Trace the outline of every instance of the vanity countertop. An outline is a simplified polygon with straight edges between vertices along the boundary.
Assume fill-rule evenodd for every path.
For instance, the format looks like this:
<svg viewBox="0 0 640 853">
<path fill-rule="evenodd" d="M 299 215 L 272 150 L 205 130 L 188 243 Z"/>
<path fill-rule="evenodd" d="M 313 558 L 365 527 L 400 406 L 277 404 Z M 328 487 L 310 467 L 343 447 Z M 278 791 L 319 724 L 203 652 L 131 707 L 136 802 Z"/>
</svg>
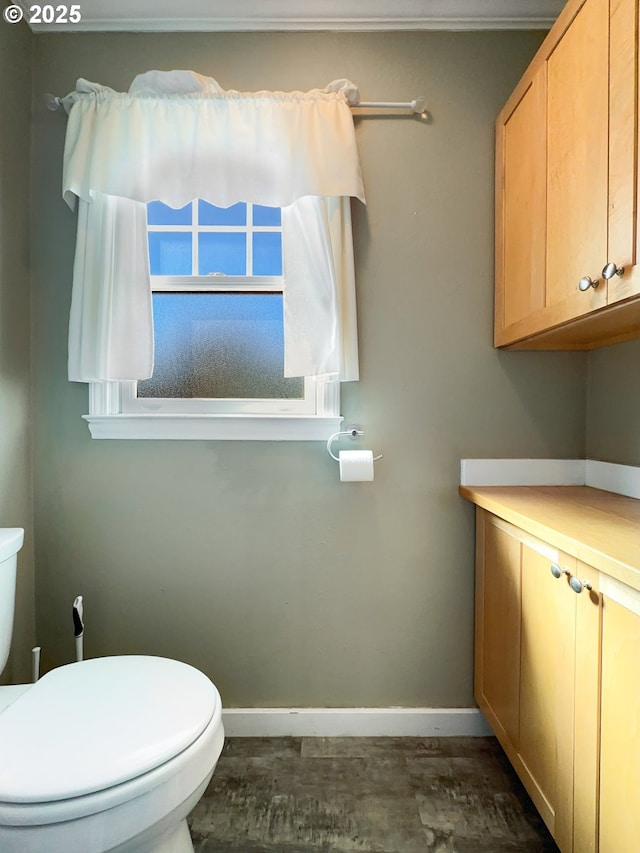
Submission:
<svg viewBox="0 0 640 853">
<path fill-rule="evenodd" d="M 586 486 L 459 486 L 461 496 L 478 506 L 612 577 L 640 591 L 640 500 Z"/>
</svg>

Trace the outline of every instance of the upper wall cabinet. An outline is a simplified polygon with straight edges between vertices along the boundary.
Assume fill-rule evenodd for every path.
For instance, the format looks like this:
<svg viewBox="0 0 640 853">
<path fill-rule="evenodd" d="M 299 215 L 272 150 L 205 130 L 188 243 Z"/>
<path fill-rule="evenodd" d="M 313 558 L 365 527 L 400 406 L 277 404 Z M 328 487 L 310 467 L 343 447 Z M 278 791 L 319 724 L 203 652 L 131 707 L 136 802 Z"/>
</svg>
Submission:
<svg viewBox="0 0 640 853">
<path fill-rule="evenodd" d="M 639 53 L 638 0 L 569 0 L 499 117 L 496 126 L 496 247 L 495 346 L 525 349 L 589 349 L 640 336 L 640 272 L 637 254 L 640 246 L 638 121 L 639 113 L 638 57 Z"/>
</svg>

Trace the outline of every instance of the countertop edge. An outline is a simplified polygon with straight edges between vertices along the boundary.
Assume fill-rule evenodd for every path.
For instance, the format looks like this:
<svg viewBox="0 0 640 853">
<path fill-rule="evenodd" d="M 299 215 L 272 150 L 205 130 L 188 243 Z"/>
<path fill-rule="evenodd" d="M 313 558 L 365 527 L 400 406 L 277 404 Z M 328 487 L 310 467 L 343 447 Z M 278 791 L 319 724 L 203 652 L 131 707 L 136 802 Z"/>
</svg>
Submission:
<svg viewBox="0 0 640 853">
<path fill-rule="evenodd" d="M 619 559 L 594 547 L 584 540 L 550 525 L 547 520 L 535 517 L 535 513 L 529 514 L 510 505 L 505 495 L 506 490 L 523 495 L 528 492 L 532 494 L 539 493 L 539 488 L 534 486 L 486 487 L 461 485 L 458 492 L 463 498 L 573 557 L 640 592 L 640 565 Z M 596 493 L 601 491 L 585 486 L 584 489 Z M 564 487 L 557 487 L 559 497 Z M 623 501 L 636 500 L 620 496 Z M 640 549 L 637 556 L 640 560 Z"/>
</svg>

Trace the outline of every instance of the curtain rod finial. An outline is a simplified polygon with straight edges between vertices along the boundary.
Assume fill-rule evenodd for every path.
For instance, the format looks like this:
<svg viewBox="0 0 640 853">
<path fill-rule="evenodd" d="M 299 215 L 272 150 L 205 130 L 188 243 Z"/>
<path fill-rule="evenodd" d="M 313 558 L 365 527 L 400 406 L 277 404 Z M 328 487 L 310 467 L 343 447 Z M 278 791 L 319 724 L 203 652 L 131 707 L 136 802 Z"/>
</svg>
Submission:
<svg viewBox="0 0 640 853">
<path fill-rule="evenodd" d="M 53 111 L 57 111 L 63 109 L 61 98 L 50 93 L 46 93 L 43 97 L 44 103 L 48 110 Z"/>
</svg>

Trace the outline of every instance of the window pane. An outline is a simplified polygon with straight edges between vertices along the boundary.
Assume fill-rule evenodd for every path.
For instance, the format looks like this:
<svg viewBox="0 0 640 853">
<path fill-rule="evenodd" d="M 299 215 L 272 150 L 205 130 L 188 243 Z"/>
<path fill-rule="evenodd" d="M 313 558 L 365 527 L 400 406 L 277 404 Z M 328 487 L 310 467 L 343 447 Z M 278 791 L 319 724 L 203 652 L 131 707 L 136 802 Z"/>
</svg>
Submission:
<svg viewBox="0 0 640 853">
<path fill-rule="evenodd" d="M 282 276 L 282 253 L 281 236 L 280 232 L 254 232 L 253 237 L 253 274 L 257 276 Z"/>
<path fill-rule="evenodd" d="M 242 202 L 233 205 L 227 208 L 219 207 L 199 199 L 198 220 L 200 225 L 217 225 L 240 226 L 246 225 L 246 204 Z"/>
<path fill-rule="evenodd" d="M 203 232 L 198 235 L 199 243 L 199 267 L 198 274 L 205 275 L 212 273 L 223 273 L 227 275 L 246 275 L 246 232 Z"/>
<path fill-rule="evenodd" d="M 255 204 L 253 207 L 253 224 L 256 226 L 281 226 L 281 209 L 277 207 L 271 207 Z"/>
<path fill-rule="evenodd" d="M 153 293 L 155 337 L 155 364 L 153 378 L 138 383 L 138 397 L 274 399 L 302 399 L 304 395 L 304 379 L 283 377 L 284 348 L 283 339 L 282 295 L 266 293 Z"/>
<path fill-rule="evenodd" d="M 149 258 L 151 275 L 192 275 L 192 237 L 190 232 L 155 232 L 151 231 L 148 235 L 149 243 Z"/>
<path fill-rule="evenodd" d="M 155 201 L 147 204 L 147 220 L 149 225 L 190 225 L 192 221 L 192 206 L 190 202 L 182 208 L 176 209 L 170 207 L 160 202 Z"/>
</svg>

